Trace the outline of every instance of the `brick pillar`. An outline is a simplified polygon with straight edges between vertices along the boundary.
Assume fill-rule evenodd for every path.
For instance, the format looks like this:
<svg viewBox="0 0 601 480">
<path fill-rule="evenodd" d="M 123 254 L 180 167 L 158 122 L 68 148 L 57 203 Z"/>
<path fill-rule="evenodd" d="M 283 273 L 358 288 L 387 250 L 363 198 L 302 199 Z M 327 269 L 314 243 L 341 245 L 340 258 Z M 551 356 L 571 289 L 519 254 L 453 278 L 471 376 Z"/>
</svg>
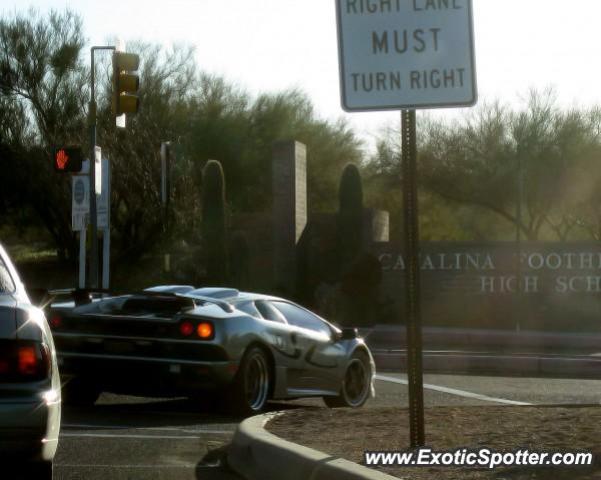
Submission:
<svg viewBox="0 0 601 480">
<path fill-rule="evenodd" d="M 273 149 L 272 172 L 274 259 L 274 286 L 288 293 L 293 293 L 296 287 L 297 265 L 297 255 L 296 248 L 307 223 L 306 149 L 305 145 L 295 141 L 282 141 L 274 144 Z"/>
</svg>

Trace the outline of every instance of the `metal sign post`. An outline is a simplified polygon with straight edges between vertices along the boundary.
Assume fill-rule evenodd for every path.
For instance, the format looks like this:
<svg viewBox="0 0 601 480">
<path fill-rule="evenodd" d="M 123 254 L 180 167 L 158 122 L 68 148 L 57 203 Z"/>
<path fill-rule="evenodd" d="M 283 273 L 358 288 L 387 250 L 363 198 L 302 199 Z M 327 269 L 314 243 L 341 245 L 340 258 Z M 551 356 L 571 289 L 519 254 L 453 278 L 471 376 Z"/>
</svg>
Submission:
<svg viewBox="0 0 601 480">
<path fill-rule="evenodd" d="M 110 222 L 110 209 L 111 187 L 111 172 L 109 159 L 103 157 L 102 162 L 102 189 L 101 194 L 98 199 L 98 228 L 102 230 L 103 234 L 103 247 L 102 282 L 102 288 L 106 290 L 110 289 L 110 237 L 111 233 Z"/>
<path fill-rule="evenodd" d="M 166 238 L 169 233 L 169 223 L 171 188 L 171 174 L 172 152 L 172 146 L 171 142 L 162 142 L 160 151 L 161 159 L 161 202 L 163 206 L 163 228 Z M 164 258 L 164 271 L 168 273 L 170 272 L 171 268 L 170 254 L 165 251 Z"/>
<path fill-rule="evenodd" d="M 420 294 L 419 235 L 419 226 L 417 188 L 417 172 L 416 159 L 417 155 L 416 136 L 416 110 L 404 110 L 401 115 L 402 143 L 402 180 L 404 224 L 404 255 L 406 260 L 405 279 L 406 284 L 405 313 L 407 336 L 407 368 L 409 392 L 410 434 L 411 447 L 425 446 L 425 438 L 423 388 L 422 347 Z"/>
<path fill-rule="evenodd" d="M 106 50 L 115 51 L 115 46 L 93 46 L 91 49 L 91 87 L 88 119 L 90 131 L 90 158 L 95 162 L 97 157 L 97 107 L 95 99 L 95 50 Z M 97 201 L 96 194 L 91 193 L 90 198 L 91 238 L 90 269 L 89 282 L 89 286 L 93 288 L 98 288 L 99 258 L 98 249 Z M 91 165 L 89 178 L 90 184 L 90 191 L 95 192 L 97 187 L 95 163 Z"/>
<path fill-rule="evenodd" d="M 473 30 L 472 0 L 455 0 L 451 2 L 395 1 L 367 2 L 351 0 L 336 0 L 340 75 L 341 104 L 344 110 L 351 112 L 389 110 L 402 110 L 402 183 L 404 202 L 404 251 L 406 263 L 405 314 L 407 333 L 407 365 L 409 385 L 410 443 L 413 448 L 423 446 L 425 442 L 423 391 L 418 210 L 417 183 L 416 109 L 467 106 L 475 104 L 477 96 Z"/>
</svg>

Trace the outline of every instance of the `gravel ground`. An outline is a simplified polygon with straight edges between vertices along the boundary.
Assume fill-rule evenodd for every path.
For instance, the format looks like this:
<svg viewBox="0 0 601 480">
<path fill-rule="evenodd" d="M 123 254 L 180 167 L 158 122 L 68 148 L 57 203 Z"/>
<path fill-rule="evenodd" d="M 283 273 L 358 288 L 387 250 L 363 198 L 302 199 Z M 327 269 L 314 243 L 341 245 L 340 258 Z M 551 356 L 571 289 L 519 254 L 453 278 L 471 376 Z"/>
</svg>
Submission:
<svg viewBox="0 0 601 480">
<path fill-rule="evenodd" d="M 426 444 L 436 452 L 460 448 L 476 448 L 485 447 L 507 453 L 520 449 L 555 452 L 584 451 L 593 453 L 594 463 L 593 467 L 502 467 L 491 470 L 473 467 L 387 467 L 380 470 L 397 477 L 414 480 L 448 479 L 475 480 L 485 479 L 506 480 L 550 480 L 601 479 L 601 406 L 523 407 L 503 406 L 450 407 L 426 408 Z M 398 408 L 375 408 L 371 409 L 301 409 L 287 412 L 268 423 L 267 430 L 290 441 L 359 463 L 364 463 L 364 451 L 407 451 L 409 432 L 408 410 Z"/>
</svg>

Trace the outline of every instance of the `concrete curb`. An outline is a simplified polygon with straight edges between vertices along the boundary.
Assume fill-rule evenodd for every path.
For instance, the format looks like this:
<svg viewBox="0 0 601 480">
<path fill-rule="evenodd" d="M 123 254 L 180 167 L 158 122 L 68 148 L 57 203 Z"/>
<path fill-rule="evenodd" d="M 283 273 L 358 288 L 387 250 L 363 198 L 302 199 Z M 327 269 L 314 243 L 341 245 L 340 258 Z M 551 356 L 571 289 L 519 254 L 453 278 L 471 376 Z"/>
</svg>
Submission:
<svg viewBox="0 0 601 480">
<path fill-rule="evenodd" d="M 399 480 L 394 477 L 340 458 L 284 440 L 266 431 L 264 427 L 269 420 L 282 413 L 272 413 L 252 417 L 244 421 L 238 426 L 228 452 L 228 465 L 247 480 L 280 480 L 284 478 L 288 480 Z"/>
</svg>

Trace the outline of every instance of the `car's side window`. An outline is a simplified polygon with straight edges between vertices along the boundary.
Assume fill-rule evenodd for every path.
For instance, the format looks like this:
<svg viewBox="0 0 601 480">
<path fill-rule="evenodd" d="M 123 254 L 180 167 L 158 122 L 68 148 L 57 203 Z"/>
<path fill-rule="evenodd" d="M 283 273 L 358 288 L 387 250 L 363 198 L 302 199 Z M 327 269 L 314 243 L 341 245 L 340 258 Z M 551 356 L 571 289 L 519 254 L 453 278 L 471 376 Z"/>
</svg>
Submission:
<svg viewBox="0 0 601 480">
<path fill-rule="evenodd" d="M 281 312 L 287 320 L 289 324 L 321 333 L 330 336 L 331 332 L 330 328 L 319 318 L 310 312 L 291 303 L 278 301 L 273 301 L 270 303 Z"/>
<path fill-rule="evenodd" d="M 15 291 L 16 287 L 12 278 L 6 266 L 1 257 L 0 258 L 0 293 L 11 293 Z"/>
<path fill-rule="evenodd" d="M 255 304 L 256 307 L 261 314 L 263 318 L 276 322 L 287 324 L 285 317 L 275 308 L 266 301 L 256 301 Z"/>
</svg>

